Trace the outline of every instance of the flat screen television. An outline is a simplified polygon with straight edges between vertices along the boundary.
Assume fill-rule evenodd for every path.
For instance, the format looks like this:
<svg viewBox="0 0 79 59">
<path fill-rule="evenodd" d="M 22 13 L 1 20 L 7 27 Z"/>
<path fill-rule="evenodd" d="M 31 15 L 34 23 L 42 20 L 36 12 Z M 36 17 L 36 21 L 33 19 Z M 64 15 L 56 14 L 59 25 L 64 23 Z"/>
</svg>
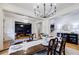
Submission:
<svg viewBox="0 0 79 59">
<path fill-rule="evenodd" d="M 31 24 L 29 23 L 17 22 L 16 20 L 15 25 L 15 33 L 20 33 L 31 34 L 32 30 L 31 32 Z"/>
</svg>

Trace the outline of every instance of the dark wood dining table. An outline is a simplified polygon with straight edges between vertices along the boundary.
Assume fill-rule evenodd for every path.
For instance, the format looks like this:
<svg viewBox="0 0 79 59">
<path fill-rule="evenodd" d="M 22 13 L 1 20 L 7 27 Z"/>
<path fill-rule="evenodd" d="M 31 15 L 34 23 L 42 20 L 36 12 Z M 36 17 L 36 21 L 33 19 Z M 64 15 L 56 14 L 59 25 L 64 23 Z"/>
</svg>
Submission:
<svg viewBox="0 0 79 59">
<path fill-rule="evenodd" d="M 11 55 L 32 55 L 37 52 L 44 50 L 46 50 L 46 47 L 41 44 L 37 45 L 31 47 L 26 50 L 26 54 L 25 52 L 24 54 L 25 51 L 23 50 L 18 51 L 10 54 Z"/>
<path fill-rule="evenodd" d="M 48 46 L 43 44 L 40 44 L 33 46 L 29 48 L 26 50 L 22 50 L 11 53 L 9 54 L 12 55 L 33 55 L 33 54 L 43 50 L 47 50 Z M 30 42 L 29 40 L 28 42 Z M 26 53 L 25 54 L 25 52 L 26 52 Z"/>
</svg>

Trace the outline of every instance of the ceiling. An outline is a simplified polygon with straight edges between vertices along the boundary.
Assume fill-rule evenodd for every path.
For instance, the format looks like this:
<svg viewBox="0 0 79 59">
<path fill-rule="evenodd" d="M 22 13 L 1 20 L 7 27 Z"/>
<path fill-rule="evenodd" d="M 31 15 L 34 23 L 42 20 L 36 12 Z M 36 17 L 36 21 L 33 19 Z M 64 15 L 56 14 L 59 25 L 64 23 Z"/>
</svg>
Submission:
<svg viewBox="0 0 79 59">
<path fill-rule="evenodd" d="M 30 11 L 33 11 L 33 7 L 37 4 L 35 3 L 12 3 L 10 4 L 15 5 L 22 8 L 26 9 Z M 57 12 L 58 11 L 59 11 L 66 8 L 74 5 L 78 3 L 56 3 Z"/>
<path fill-rule="evenodd" d="M 79 4 L 79 3 L 56 3 L 56 14 L 60 13 L 64 13 L 63 12 L 64 9 L 65 11 L 64 12 L 69 11 L 68 7 L 71 9 L 70 7 L 74 8 L 74 5 L 77 5 L 78 8 Z M 13 5 L 14 5 L 18 7 L 22 8 L 31 12 L 33 15 L 29 15 L 32 16 L 34 15 L 35 18 L 36 16 L 35 17 L 33 10 L 34 12 L 33 7 L 38 3 L 7 3 Z M 67 10 L 65 10 L 65 9 L 66 9 Z M 18 16 L 18 18 L 19 18 L 19 17 Z M 23 17 L 22 16 L 22 18 L 23 18 Z"/>
<path fill-rule="evenodd" d="M 23 20 L 23 22 L 26 18 L 27 19 L 32 21 L 36 21 L 36 19 L 32 20 L 34 19 L 24 16 L 18 15 L 17 14 L 5 11 L 4 12 L 4 16 L 6 17 L 10 17 L 14 19 L 14 18 L 19 20 Z M 26 21 L 27 21 L 28 20 L 26 20 Z"/>
</svg>

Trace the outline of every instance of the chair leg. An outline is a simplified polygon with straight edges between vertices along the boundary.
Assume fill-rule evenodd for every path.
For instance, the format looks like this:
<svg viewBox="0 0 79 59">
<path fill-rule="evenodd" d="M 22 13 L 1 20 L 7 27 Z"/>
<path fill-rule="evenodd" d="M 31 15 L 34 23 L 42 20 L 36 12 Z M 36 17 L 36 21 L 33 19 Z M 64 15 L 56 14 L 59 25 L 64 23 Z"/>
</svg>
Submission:
<svg viewBox="0 0 79 59">
<path fill-rule="evenodd" d="M 61 55 L 61 52 L 59 52 L 59 55 Z"/>
<path fill-rule="evenodd" d="M 52 55 L 52 49 L 50 52 L 50 55 Z"/>
<path fill-rule="evenodd" d="M 56 50 L 54 50 L 54 55 L 56 55 Z"/>
<path fill-rule="evenodd" d="M 63 53 L 65 56 L 65 47 Z"/>
<path fill-rule="evenodd" d="M 49 55 L 49 51 L 48 50 L 47 55 Z"/>
<path fill-rule="evenodd" d="M 55 51 L 54 54 L 55 55 L 56 55 Z"/>
<path fill-rule="evenodd" d="M 64 56 L 65 55 L 65 51 L 63 51 Z"/>
<path fill-rule="evenodd" d="M 47 55 L 50 55 L 50 49 L 47 49 Z"/>
</svg>

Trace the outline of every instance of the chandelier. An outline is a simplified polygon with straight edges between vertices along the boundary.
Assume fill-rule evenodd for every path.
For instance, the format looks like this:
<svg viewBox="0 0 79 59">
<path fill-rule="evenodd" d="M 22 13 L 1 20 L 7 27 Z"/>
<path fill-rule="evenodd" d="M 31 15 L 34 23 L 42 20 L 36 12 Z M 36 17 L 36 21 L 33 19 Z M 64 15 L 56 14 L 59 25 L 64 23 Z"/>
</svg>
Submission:
<svg viewBox="0 0 79 59">
<path fill-rule="evenodd" d="M 34 8 L 34 12 L 35 16 L 42 17 L 40 18 L 45 18 L 52 17 L 56 12 L 56 4 L 52 3 L 39 3 L 41 4 L 37 4 Z"/>
</svg>

